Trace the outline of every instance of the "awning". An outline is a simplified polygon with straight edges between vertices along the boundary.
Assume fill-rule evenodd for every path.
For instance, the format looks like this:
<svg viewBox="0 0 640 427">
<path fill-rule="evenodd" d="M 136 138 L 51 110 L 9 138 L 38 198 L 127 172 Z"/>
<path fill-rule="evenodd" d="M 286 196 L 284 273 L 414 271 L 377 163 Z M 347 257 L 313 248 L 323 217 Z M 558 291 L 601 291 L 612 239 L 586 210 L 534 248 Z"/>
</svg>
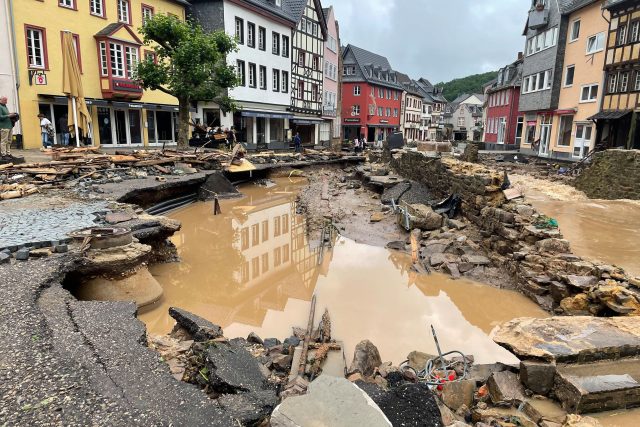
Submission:
<svg viewBox="0 0 640 427">
<path fill-rule="evenodd" d="M 619 119 L 623 117 L 632 112 L 632 110 L 605 110 L 601 111 L 590 117 L 586 120 L 612 120 Z"/>
<path fill-rule="evenodd" d="M 281 119 L 289 119 L 293 118 L 293 114 L 283 113 L 270 112 L 258 111 L 241 111 L 241 116 L 246 117 L 268 118 Z"/>
<path fill-rule="evenodd" d="M 319 124 L 324 122 L 324 120 L 319 118 L 307 117 L 294 117 L 292 120 L 293 123 L 300 124 Z"/>
</svg>

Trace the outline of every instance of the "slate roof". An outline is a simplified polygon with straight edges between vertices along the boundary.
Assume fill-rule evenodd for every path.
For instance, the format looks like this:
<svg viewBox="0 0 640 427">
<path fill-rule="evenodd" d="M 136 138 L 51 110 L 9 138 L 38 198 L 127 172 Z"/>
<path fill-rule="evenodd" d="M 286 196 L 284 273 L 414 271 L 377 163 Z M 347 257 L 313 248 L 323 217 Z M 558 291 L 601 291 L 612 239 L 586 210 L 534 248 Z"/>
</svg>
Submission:
<svg viewBox="0 0 640 427">
<path fill-rule="evenodd" d="M 296 23 L 300 22 L 304 11 L 307 4 L 307 0 L 282 0 L 282 10 L 289 14 L 293 19 Z M 317 6 L 321 29 L 324 36 L 326 39 L 327 31 L 327 25 L 324 13 L 319 0 L 313 0 L 315 5 Z M 253 1 L 258 1 L 261 3 L 269 3 L 269 0 L 250 0 Z"/>
<path fill-rule="evenodd" d="M 368 83 L 380 85 L 387 87 L 403 90 L 403 85 L 397 79 L 398 73 L 393 70 L 387 58 L 350 44 L 343 50 L 343 61 L 348 55 L 350 51 L 354 55 L 356 65 L 361 72 L 355 76 L 343 76 L 343 81 L 347 82 L 360 81 L 364 80 Z M 378 77 L 378 72 L 381 72 L 381 78 Z M 350 63 L 344 62 L 344 65 L 351 65 Z M 371 69 L 375 72 L 370 74 Z M 385 79 L 389 75 L 389 80 Z M 396 82 L 392 81 L 395 77 Z"/>
<path fill-rule="evenodd" d="M 601 0 L 559 0 L 559 4 L 560 10 L 562 14 L 568 14 L 580 9 L 590 4 L 595 3 Z"/>
<path fill-rule="evenodd" d="M 628 3 L 632 3 L 633 0 L 607 0 L 605 3 L 604 7 L 607 8 L 613 7 L 624 3 L 626 2 Z"/>
<path fill-rule="evenodd" d="M 497 78 L 493 82 L 489 88 L 487 93 L 492 93 L 498 90 L 503 89 L 507 87 L 517 87 L 521 85 L 522 79 L 522 71 L 523 59 L 519 59 L 514 62 L 500 69 L 498 73 L 502 72 L 503 77 L 503 81 L 499 84 Z"/>
</svg>

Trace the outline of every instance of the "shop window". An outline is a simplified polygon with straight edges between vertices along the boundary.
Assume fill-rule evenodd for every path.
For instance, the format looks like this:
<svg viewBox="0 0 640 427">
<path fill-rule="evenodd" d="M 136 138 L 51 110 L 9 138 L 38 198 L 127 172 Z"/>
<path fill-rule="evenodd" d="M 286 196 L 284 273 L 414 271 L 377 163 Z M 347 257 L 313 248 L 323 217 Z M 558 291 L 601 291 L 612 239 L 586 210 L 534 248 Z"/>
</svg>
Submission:
<svg viewBox="0 0 640 427">
<path fill-rule="evenodd" d="M 557 145 L 560 146 L 566 147 L 570 146 L 571 140 L 571 135 L 573 124 L 573 115 L 566 115 L 560 117 L 560 126 Z"/>
<path fill-rule="evenodd" d="M 270 142 L 284 142 L 284 119 L 279 119 L 271 118 L 270 121 Z"/>
</svg>

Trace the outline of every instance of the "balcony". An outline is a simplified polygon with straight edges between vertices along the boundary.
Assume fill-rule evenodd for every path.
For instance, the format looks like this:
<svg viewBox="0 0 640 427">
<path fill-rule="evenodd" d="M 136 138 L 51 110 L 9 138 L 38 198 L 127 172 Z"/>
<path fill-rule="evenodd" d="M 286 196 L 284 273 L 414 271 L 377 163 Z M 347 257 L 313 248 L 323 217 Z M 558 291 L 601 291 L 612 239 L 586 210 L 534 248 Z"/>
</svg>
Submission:
<svg viewBox="0 0 640 427">
<path fill-rule="evenodd" d="M 532 30 L 537 30 L 546 27 L 549 23 L 549 9 L 545 7 L 544 8 L 536 7 L 529 12 L 528 24 L 528 28 Z"/>
</svg>

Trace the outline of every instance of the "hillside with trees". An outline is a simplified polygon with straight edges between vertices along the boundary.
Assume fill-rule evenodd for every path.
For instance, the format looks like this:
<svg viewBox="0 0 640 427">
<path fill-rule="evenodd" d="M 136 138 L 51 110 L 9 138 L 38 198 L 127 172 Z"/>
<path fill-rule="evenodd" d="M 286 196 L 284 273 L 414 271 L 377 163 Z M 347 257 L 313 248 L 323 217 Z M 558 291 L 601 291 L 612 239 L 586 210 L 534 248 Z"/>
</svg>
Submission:
<svg viewBox="0 0 640 427">
<path fill-rule="evenodd" d="M 442 82 L 435 86 L 443 88 L 443 94 L 447 100 L 452 101 L 460 95 L 464 93 L 482 93 L 482 86 L 493 79 L 497 77 L 497 71 L 485 72 L 487 73 L 477 74 L 452 80 L 446 83 Z"/>
</svg>

